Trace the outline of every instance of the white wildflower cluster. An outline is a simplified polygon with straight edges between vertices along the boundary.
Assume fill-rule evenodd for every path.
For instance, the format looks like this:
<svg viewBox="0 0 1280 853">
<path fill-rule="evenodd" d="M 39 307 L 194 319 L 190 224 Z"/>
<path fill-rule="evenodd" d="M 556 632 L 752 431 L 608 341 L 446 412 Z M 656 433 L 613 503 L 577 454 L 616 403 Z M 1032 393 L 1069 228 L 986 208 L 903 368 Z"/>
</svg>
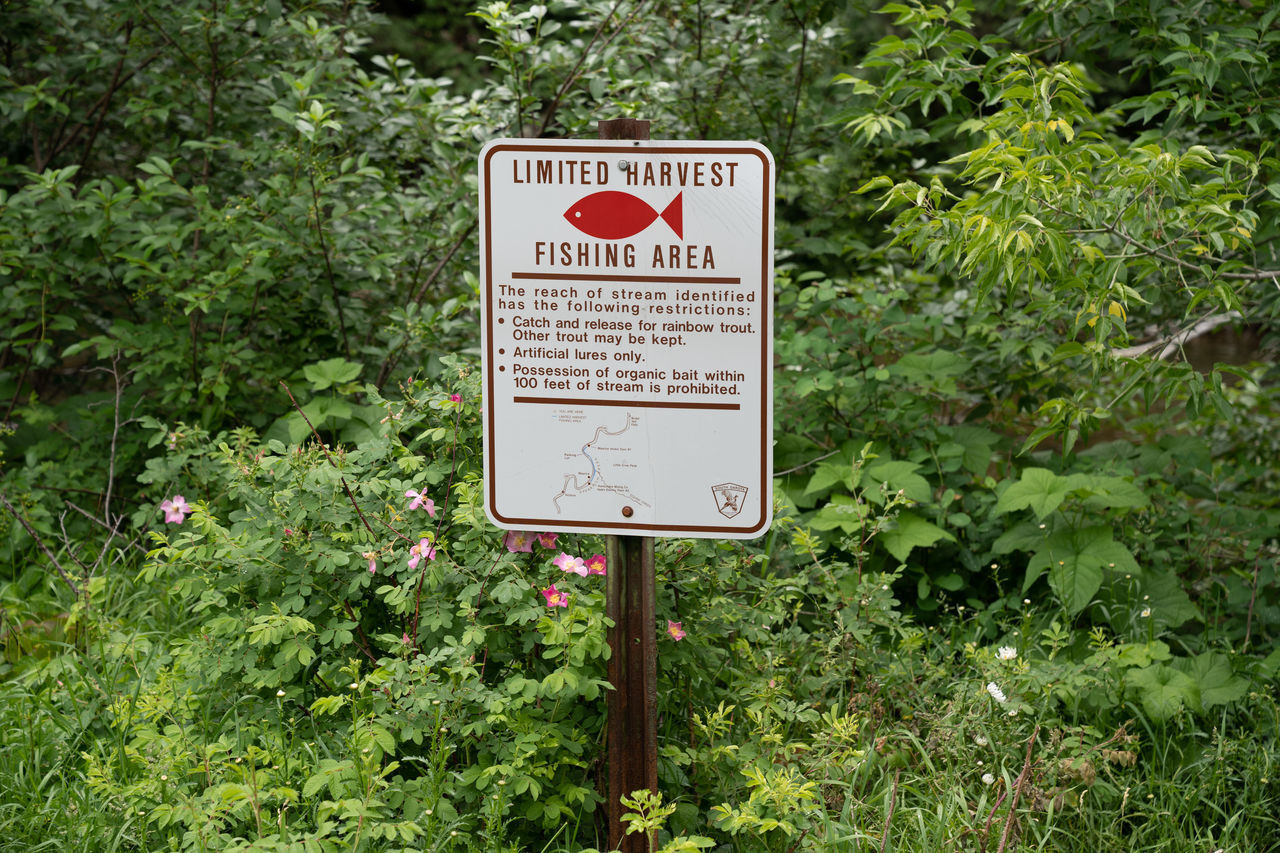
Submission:
<svg viewBox="0 0 1280 853">
<path fill-rule="evenodd" d="M 1015 648 L 1008 646 L 1000 646 L 997 651 L 997 658 L 1002 661 L 1007 661 L 1016 659 L 1018 654 Z"/>
<path fill-rule="evenodd" d="M 998 703 L 1004 703 L 1007 701 L 1007 697 L 995 682 L 989 682 L 986 686 L 986 690 Z"/>
</svg>

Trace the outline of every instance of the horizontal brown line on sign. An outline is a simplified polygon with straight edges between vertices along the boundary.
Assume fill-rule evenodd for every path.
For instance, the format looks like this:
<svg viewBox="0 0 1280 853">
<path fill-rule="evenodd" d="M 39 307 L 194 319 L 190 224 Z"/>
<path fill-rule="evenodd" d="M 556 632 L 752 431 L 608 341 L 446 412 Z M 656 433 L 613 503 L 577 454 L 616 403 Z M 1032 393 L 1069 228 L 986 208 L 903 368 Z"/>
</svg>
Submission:
<svg viewBox="0 0 1280 853">
<path fill-rule="evenodd" d="M 675 276 L 661 276 L 586 274 L 526 272 L 512 272 L 511 277 L 515 279 L 550 280 L 630 282 L 652 282 L 698 284 L 741 284 L 741 277 Z"/>
<path fill-rule="evenodd" d="M 538 397 L 517 396 L 512 398 L 514 403 L 586 405 L 620 407 L 721 410 L 739 411 L 741 407 L 735 403 L 711 403 L 643 401 L 633 401 L 581 398 Z"/>
</svg>

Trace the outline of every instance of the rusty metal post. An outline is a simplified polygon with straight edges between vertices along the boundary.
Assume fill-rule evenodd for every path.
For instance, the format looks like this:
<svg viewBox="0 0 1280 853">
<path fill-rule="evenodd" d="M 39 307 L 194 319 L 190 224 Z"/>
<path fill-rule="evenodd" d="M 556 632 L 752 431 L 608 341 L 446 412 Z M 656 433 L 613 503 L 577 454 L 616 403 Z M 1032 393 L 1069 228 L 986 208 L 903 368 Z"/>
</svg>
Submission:
<svg viewBox="0 0 1280 853">
<path fill-rule="evenodd" d="M 654 539 L 650 536 L 606 536 L 607 581 L 606 586 L 606 614 L 613 624 L 607 635 L 611 652 L 607 676 L 614 689 L 609 693 L 607 705 L 608 837 L 611 848 L 626 853 L 648 853 L 650 840 L 642 834 L 625 835 L 620 798 L 642 788 L 657 793 L 656 630 Z M 599 139 L 650 139 L 649 121 L 625 118 L 598 121 Z"/>
<path fill-rule="evenodd" d="M 604 120 L 597 121 L 598 133 L 598 138 L 604 140 L 620 140 L 624 139 L 641 140 L 650 140 L 650 124 L 648 120 L 624 118 Z"/>
<path fill-rule="evenodd" d="M 606 613 L 615 625 L 609 629 L 608 641 L 612 652 L 608 667 L 608 679 L 614 688 L 608 695 L 607 752 L 609 785 L 608 802 L 609 844 L 625 853 L 648 853 L 648 841 L 643 834 L 625 835 L 620 798 L 640 789 L 657 790 L 656 650 L 654 544 L 653 537 L 607 536 L 606 543 L 607 560 Z"/>
</svg>

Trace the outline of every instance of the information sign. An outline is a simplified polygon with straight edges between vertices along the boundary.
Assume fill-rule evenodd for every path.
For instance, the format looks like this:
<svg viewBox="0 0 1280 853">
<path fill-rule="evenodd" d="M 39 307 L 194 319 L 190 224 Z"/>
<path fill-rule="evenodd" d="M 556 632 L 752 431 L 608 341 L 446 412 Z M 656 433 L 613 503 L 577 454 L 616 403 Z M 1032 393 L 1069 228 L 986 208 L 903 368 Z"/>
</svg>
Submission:
<svg viewBox="0 0 1280 853">
<path fill-rule="evenodd" d="M 485 510 L 497 526 L 517 530 L 569 530 L 652 536 L 751 538 L 765 532 L 771 519 L 773 160 L 766 148 L 749 142 L 501 140 L 487 144 L 479 157 L 484 398 Z"/>
</svg>

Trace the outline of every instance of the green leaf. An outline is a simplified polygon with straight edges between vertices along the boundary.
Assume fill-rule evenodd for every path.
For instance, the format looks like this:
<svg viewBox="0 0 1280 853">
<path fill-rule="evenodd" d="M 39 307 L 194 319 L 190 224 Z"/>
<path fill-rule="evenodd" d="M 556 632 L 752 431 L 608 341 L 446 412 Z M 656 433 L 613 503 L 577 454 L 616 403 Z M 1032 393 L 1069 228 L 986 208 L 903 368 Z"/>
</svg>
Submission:
<svg viewBox="0 0 1280 853">
<path fill-rule="evenodd" d="M 881 175 L 866 182 L 858 189 L 855 192 L 859 194 L 865 193 L 870 191 L 887 187 L 892 187 L 894 183 L 889 177 Z M 1277 184 L 1277 197 L 1280 198 L 1280 181 Z M 842 75 L 850 80 L 856 79 L 846 75 Z M 838 78 L 835 82 L 841 82 Z"/>
<path fill-rule="evenodd" d="M 329 778 L 329 774 L 321 773 L 310 777 L 304 785 L 303 792 L 303 797 L 308 798 L 314 797 L 321 790 L 326 786 Z"/>
<path fill-rule="evenodd" d="M 1207 652 L 1192 658 L 1181 658 L 1174 661 L 1172 666 L 1191 677 L 1197 685 L 1199 697 L 1199 706 L 1196 710 L 1205 711 L 1212 707 L 1229 703 L 1242 698 L 1247 694 L 1250 684 L 1248 680 L 1234 676 L 1229 656 L 1218 652 Z"/>
<path fill-rule="evenodd" d="M 1157 661 L 1168 661 L 1172 656 L 1168 646 L 1164 641 L 1152 641 L 1145 643 L 1133 643 L 1121 644 L 1091 657 L 1090 661 L 1096 665 L 1105 661 L 1107 653 L 1113 654 L 1115 663 L 1124 667 L 1146 667 Z"/>
<path fill-rule="evenodd" d="M 916 547 L 928 547 L 942 540 L 954 542 L 954 536 L 930 522 L 912 513 L 903 512 L 898 515 L 896 528 L 882 533 L 880 537 L 888 551 L 900 562 L 905 562 L 911 550 Z"/>
<path fill-rule="evenodd" d="M 1143 579 L 1142 588 L 1147 597 L 1143 604 L 1151 609 L 1151 617 L 1158 626 L 1177 627 L 1192 619 L 1201 619 L 1202 615 L 1185 591 L 1181 580 L 1174 573 L 1160 571 L 1147 573 Z"/>
<path fill-rule="evenodd" d="M 310 711 L 317 716 L 322 716 L 326 714 L 334 714 L 341 710 L 346 702 L 343 696 L 327 696 L 317 698 L 310 707 Z"/>
<path fill-rule="evenodd" d="M 921 466 L 917 463 L 898 460 L 878 460 L 865 467 L 860 484 L 867 500 L 881 505 L 885 500 L 881 490 L 882 485 L 887 483 L 890 493 L 902 490 L 905 497 L 918 503 L 926 503 L 932 499 L 932 490 L 927 480 L 914 472 Z"/>
<path fill-rule="evenodd" d="M 1044 546 L 1052 531 L 1033 521 L 1026 521 L 1016 525 L 1005 532 L 993 543 L 992 552 L 998 555 L 1002 555 L 1015 551 L 1034 552 Z"/>
<path fill-rule="evenodd" d="M 838 527 L 845 533 L 853 533 L 863 528 L 867 521 L 871 508 L 866 502 L 858 502 L 851 496 L 837 494 L 809 520 L 808 525 L 813 529 L 822 531 L 834 529 Z"/>
<path fill-rule="evenodd" d="M 1107 508 L 1137 508 L 1147 506 L 1149 502 L 1147 495 L 1140 488 L 1130 481 L 1120 477 L 1081 475 L 1080 483 L 1093 494 L 1084 501 L 1085 506 L 1092 509 Z"/>
<path fill-rule="evenodd" d="M 991 463 L 992 450 L 1000 439 L 996 433 L 981 427 L 961 425 L 955 428 L 952 433 L 953 440 L 964 448 L 963 464 L 964 468 L 977 476 L 985 475 Z"/>
<path fill-rule="evenodd" d="M 1275 649 L 1265 657 L 1262 661 L 1258 663 L 1258 669 L 1265 678 L 1271 679 L 1275 679 L 1280 672 L 1280 649 Z"/>
<path fill-rule="evenodd" d="M 375 724 L 371 724 L 369 732 L 373 740 L 386 755 L 390 755 L 395 752 L 396 742 L 394 737 L 385 727 Z"/>
<path fill-rule="evenodd" d="M 1047 571 L 1049 575 L 1049 584 L 1065 608 L 1073 615 L 1079 613 L 1091 602 L 1101 585 L 1104 569 L 1136 574 L 1141 572 L 1132 555 L 1124 545 L 1114 541 L 1110 526 L 1101 525 L 1082 528 L 1067 528 L 1051 535 L 1029 561 L 1023 587 L 1024 594 L 1039 576 Z"/>
<path fill-rule="evenodd" d="M 953 394 L 956 390 L 956 379 L 970 370 L 971 362 L 959 354 L 946 350 L 934 350 L 927 352 L 914 352 L 904 355 L 888 369 L 892 374 L 899 377 L 906 383 L 928 390 L 936 390 L 942 393 Z M 920 188 L 920 193 L 925 193 L 924 188 Z"/>
<path fill-rule="evenodd" d="M 956 592 L 962 589 L 964 585 L 964 580 L 962 576 L 953 572 L 934 578 L 934 583 L 941 588 L 951 592 Z"/>
<path fill-rule="evenodd" d="M 362 365 L 339 357 L 304 366 L 303 373 L 314 391 L 321 391 L 333 386 L 354 380 L 362 370 Z"/>
<path fill-rule="evenodd" d="M 804 495 L 826 491 L 839 484 L 845 484 L 848 489 L 852 490 L 853 486 L 851 482 L 852 470 L 851 463 L 847 460 L 841 461 L 825 461 L 819 464 L 806 486 Z"/>
<path fill-rule="evenodd" d="M 1125 677 L 1126 685 L 1137 692 L 1144 709 L 1154 721 L 1166 721 L 1184 707 L 1197 708 L 1200 702 L 1199 690 L 1195 680 L 1185 673 L 1164 664 L 1157 664 L 1147 667 L 1129 670 Z"/>
<path fill-rule="evenodd" d="M 1023 470 L 1020 481 L 1012 484 L 999 496 L 996 508 L 996 515 L 1031 507 L 1038 520 L 1042 520 L 1059 506 L 1073 488 L 1072 478 L 1059 476 L 1046 469 L 1038 468 L 1028 468 Z"/>
</svg>

